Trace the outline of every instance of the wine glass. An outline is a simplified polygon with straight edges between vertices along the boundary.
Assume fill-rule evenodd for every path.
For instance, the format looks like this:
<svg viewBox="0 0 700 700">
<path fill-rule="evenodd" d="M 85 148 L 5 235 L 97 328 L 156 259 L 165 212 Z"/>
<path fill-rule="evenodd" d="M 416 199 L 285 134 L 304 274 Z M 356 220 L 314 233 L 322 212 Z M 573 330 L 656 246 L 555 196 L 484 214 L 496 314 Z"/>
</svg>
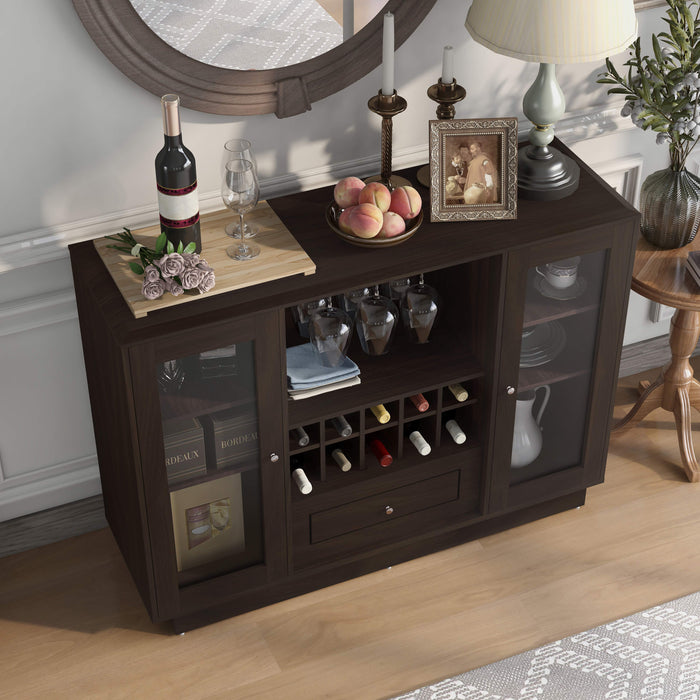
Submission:
<svg viewBox="0 0 700 700">
<path fill-rule="evenodd" d="M 242 234 L 244 230 L 244 215 L 255 207 L 259 199 L 259 187 L 256 173 L 253 164 L 246 160 L 231 160 L 226 163 L 224 175 L 222 182 L 222 198 L 225 206 L 238 214 L 240 227 L 238 232 L 239 244 L 226 249 L 227 256 L 237 260 L 249 260 L 260 254 L 260 247 L 254 244 L 247 244 Z"/>
<path fill-rule="evenodd" d="M 398 310 L 395 304 L 389 298 L 379 294 L 378 284 L 371 295 L 363 298 L 358 302 L 355 322 L 361 346 L 364 352 L 369 355 L 382 355 L 388 352 L 394 337 L 398 321 Z"/>
<path fill-rule="evenodd" d="M 346 352 L 352 336 L 352 321 L 348 313 L 338 307 L 333 306 L 332 298 L 328 297 L 324 305 L 319 305 L 311 314 L 308 328 L 311 345 L 323 365 L 329 367 L 336 367 L 342 363 L 346 356 Z"/>
<path fill-rule="evenodd" d="M 251 142 L 246 139 L 230 139 L 224 145 L 224 152 L 223 156 L 222 169 L 225 169 L 226 163 L 232 160 L 247 160 L 251 162 L 257 176 L 257 164 L 253 152 Z M 239 232 L 239 223 L 234 221 L 226 225 L 225 230 L 226 235 L 236 237 Z M 245 223 L 244 234 L 246 238 L 250 238 L 256 235 L 254 228 L 250 223 Z"/>
<path fill-rule="evenodd" d="M 413 342 L 420 344 L 427 343 L 433 326 L 437 317 L 440 304 L 439 296 L 436 290 L 429 285 L 425 284 L 423 273 L 420 273 L 418 284 L 413 284 L 407 289 L 401 305 L 402 319 Z"/>
</svg>

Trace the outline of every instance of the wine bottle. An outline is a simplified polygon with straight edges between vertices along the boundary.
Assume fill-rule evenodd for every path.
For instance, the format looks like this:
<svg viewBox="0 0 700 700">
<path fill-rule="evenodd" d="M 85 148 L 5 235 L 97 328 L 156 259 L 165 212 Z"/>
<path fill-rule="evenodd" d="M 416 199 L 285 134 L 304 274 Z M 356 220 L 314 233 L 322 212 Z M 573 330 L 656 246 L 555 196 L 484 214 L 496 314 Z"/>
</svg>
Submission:
<svg viewBox="0 0 700 700">
<path fill-rule="evenodd" d="M 389 467 L 393 462 L 393 458 L 392 456 L 382 442 L 378 439 L 373 439 L 370 443 L 370 447 L 373 453 L 382 467 Z"/>
<path fill-rule="evenodd" d="M 334 460 L 338 466 L 343 472 L 347 472 L 352 468 L 352 464 L 342 451 L 341 449 L 337 448 L 332 451 L 331 455 Z"/>
<path fill-rule="evenodd" d="M 304 428 L 300 426 L 300 427 L 295 428 L 295 432 L 297 443 L 299 447 L 305 447 L 309 445 L 310 441 L 309 435 L 307 433 Z"/>
<path fill-rule="evenodd" d="M 369 408 L 380 424 L 388 423 L 391 417 L 390 414 L 384 406 L 383 404 L 379 404 Z"/>
<path fill-rule="evenodd" d="M 409 397 L 410 400 L 419 412 L 426 412 L 429 408 L 429 403 L 422 393 L 418 393 Z"/>
<path fill-rule="evenodd" d="M 344 416 L 334 417 L 331 421 L 333 426 L 337 432 L 341 437 L 349 437 L 352 433 L 352 428 Z"/>
<path fill-rule="evenodd" d="M 292 476 L 300 492 L 305 495 L 311 493 L 313 487 L 303 469 L 303 461 L 298 458 L 292 458 L 290 461 L 292 469 Z"/>
<path fill-rule="evenodd" d="M 466 436 L 457 422 L 453 419 L 446 421 L 445 427 L 456 444 L 463 444 L 466 440 Z"/>
<path fill-rule="evenodd" d="M 469 395 L 467 390 L 459 383 L 458 383 L 448 385 L 448 388 L 453 395 L 459 402 L 463 402 L 467 400 Z"/>
<path fill-rule="evenodd" d="M 431 453 L 431 447 L 419 431 L 415 430 L 408 435 L 410 441 L 414 446 L 421 456 L 425 456 Z"/>
<path fill-rule="evenodd" d="M 200 221 L 195 158 L 189 149 L 183 145 L 181 132 L 179 110 L 179 96 L 168 93 L 161 98 L 165 144 L 156 156 L 155 165 L 161 230 L 176 249 L 181 241 L 184 247 L 194 241 L 197 253 L 201 251 Z"/>
</svg>

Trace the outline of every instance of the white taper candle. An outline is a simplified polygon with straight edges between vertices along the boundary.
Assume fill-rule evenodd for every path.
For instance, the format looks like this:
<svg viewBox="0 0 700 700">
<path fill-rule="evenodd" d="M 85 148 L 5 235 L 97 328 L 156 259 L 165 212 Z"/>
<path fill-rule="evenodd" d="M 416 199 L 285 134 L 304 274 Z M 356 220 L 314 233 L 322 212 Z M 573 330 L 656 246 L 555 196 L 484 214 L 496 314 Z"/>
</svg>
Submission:
<svg viewBox="0 0 700 700">
<path fill-rule="evenodd" d="M 384 16 L 383 33 L 382 75 L 382 86 L 381 90 L 382 94 L 388 96 L 393 95 L 394 89 L 394 15 L 388 11 Z"/>
<path fill-rule="evenodd" d="M 451 84 L 454 78 L 454 66 L 453 47 L 448 45 L 443 48 L 442 72 L 441 81 L 445 84 Z"/>
</svg>

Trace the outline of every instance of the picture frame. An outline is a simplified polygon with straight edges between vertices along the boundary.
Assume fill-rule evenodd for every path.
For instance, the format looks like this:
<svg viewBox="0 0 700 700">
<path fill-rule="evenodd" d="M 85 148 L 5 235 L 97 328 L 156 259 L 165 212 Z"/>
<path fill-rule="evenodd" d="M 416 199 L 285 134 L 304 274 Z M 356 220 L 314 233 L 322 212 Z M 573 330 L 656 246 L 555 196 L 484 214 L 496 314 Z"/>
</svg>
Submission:
<svg viewBox="0 0 700 700">
<path fill-rule="evenodd" d="M 431 221 L 449 221 L 517 218 L 517 118 L 499 118 L 435 120 L 429 121 L 430 173 L 430 210 Z"/>
<path fill-rule="evenodd" d="M 179 572 L 215 561 L 234 554 L 240 554 L 245 550 L 246 544 L 241 473 L 240 472 L 173 491 L 170 493 L 177 568 Z"/>
</svg>

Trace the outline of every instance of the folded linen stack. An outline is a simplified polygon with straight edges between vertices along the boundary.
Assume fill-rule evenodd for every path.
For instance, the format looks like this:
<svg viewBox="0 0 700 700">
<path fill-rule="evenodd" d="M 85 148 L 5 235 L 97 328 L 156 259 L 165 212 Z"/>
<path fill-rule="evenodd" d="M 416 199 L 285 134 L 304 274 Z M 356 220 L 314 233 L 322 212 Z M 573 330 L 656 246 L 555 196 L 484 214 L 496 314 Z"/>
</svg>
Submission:
<svg viewBox="0 0 700 700">
<path fill-rule="evenodd" d="M 336 367 L 326 367 L 320 361 L 310 343 L 288 348 L 286 352 L 288 387 L 288 393 L 294 399 L 301 399 L 353 385 L 360 383 L 360 371 L 358 366 L 347 357 Z"/>
</svg>

